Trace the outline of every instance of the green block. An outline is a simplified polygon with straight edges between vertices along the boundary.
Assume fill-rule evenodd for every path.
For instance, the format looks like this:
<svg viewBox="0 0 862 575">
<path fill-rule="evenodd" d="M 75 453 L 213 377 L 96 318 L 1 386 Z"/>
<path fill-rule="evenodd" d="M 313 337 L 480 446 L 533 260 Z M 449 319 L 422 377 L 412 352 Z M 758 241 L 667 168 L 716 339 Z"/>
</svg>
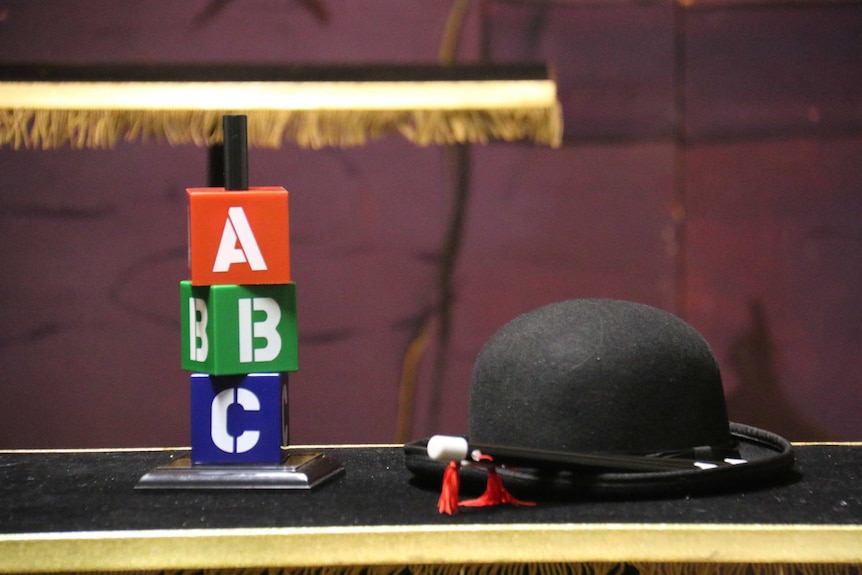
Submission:
<svg viewBox="0 0 862 575">
<path fill-rule="evenodd" d="M 189 280 L 180 283 L 181 305 L 182 369 L 214 375 L 223 375 L 298 371 L 298 335 L 296 315 L 296 293 L 295 284 L 193 286 Z"/>
</svg>

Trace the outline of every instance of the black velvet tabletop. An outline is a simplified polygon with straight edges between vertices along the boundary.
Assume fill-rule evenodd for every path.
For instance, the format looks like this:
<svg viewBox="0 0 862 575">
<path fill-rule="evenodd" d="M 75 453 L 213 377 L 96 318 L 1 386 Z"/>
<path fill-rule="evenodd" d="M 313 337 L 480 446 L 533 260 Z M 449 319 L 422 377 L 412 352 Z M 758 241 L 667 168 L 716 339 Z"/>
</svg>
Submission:
<svg viewBox="0 0 862 575">
<path fill-rule="evenodd" d="M 436 512 L 437 486 L 418 485 L 404 465 L 402 450 L 393 446 L 320 449 L 345 465 L 345 474 L 310 491 L 143 491 L 133 489 L 141 475 L 186 453 L 182 451 L 50 452 L 9 452 L 0 454 L 0 534 L 92 531 L 357 526 L 416 525 L 612 523 L 862 525 L 862 446 L 819 445 L 796 447 L 795 475 L 783 483 L 751 491 L 661 499 L 539 501 L 536 507 L 499 507 L 464 510 L 453 517 Z"/>
</svg>

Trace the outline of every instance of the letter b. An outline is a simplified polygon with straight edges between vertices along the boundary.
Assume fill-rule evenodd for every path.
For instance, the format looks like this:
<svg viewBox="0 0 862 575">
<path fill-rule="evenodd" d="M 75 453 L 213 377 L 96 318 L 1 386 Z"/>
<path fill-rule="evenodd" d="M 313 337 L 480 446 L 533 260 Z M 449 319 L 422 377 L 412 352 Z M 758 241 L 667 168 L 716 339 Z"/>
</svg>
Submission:
<svg viewBox="0 0 862 575">
<path fill-rule="evenodd" d="M 207 360 L 209 344 L 206 330 L 208 319 L 208 314 L 205 300 L 198 298 L 188 297 L 189 313 L 189 346 L 190 352 L 189 357 L 190 361 L 203 362 Z"/>
<path fill-rule="evenodd" d="M 239 323 L 239 360 L 243 363 L 272 361 L 277 358 L 281 350 L 281 338 L 277 330 L 281 315 L 281 311 L 277 302 L 273 298 L 266 297 L 264 298 L 242 298 L 238 299 Z M 255 348 L 254 339 L 263 339 L 267 342 L 264 348 Z M 264 313 L 264 319 L 255 323 L 252 311 Z"/>
<path fill-rule="evenodd" d="M 182 369 L 214 375 L 231 375 L 267 372 L 288 372 L 298 370 L 298 336 L 296 314 L 296 295 L 295 284 L 193 286 L 188 280 L 180 283 L 183 311 L 181 315 Z"/>
</svg>

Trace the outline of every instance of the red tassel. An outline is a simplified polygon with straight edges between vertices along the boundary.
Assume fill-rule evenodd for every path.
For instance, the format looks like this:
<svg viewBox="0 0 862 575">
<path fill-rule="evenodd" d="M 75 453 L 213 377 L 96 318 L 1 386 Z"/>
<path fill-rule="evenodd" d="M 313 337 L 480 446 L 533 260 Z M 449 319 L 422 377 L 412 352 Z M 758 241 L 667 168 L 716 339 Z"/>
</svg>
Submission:
<svg viewBox="0 0 862 575">
<path fill-rule="evenodd" d="M 458 461 L 451 461 L 444 472 L 443 482 L 440 496 L 438 500 L 438 512 L 453 515 L 458 512 L 458 497 L 460 485 L 459 475 L 460 465 Z"/>
<path fill-rule="evenodd" d="M 519 500 L 510 494 L 505 488 L 499 475 L 493 466 L 487 469 L 488 477 L 486 489 L 482 496 L 475 499 L 463 501 L 459 503 L 460 506 L 469 507 L 478 507 L 491 506 L 503 504 L 510 504 L 518 506 L 536 506 L 535 502 L 528 502 Z M 490 456 L 483 455 L 481 459 L 492 460 Z"/>
</svg>

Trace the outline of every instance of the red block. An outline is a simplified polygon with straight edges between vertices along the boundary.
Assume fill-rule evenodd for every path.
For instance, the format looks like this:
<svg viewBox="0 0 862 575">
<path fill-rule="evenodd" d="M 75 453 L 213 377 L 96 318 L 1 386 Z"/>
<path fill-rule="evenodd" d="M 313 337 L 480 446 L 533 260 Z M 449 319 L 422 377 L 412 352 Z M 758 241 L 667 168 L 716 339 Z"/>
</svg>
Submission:
<svg viewBox="0 0 862 575">
<path fill-rule="evenodd" d="M 288 192 L 283 187 L 253 187 L 242 191 L 227 191 L 222 188 L 187 188 L 189 203 L 189 255 L 190 279 L 193 285 L 212 285 L 235 284 L 242 285 L 290 283 L 290 262 Z"/>
</svg>

